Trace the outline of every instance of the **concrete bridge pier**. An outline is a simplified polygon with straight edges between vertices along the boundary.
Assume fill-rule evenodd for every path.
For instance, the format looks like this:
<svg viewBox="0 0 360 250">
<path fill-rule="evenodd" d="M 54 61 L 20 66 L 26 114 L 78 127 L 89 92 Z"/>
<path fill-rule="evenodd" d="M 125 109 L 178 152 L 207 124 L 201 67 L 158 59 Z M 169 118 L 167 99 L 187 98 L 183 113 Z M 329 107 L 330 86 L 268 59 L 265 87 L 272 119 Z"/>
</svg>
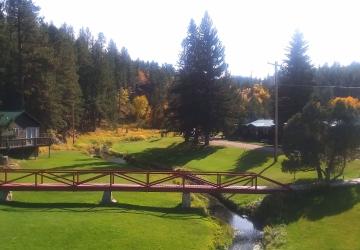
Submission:
<svg viewBox="0 0 360 250">
<path fill-rule="evenodd" d="M 190 192 L 183 192 L 182 195 L 182 208 L 190 208 L 191 206 L 191 197 Z"/>
<path fill-rule="evenodd" d="M 4 202 L 11 201 L 12 199 L 12 191 L 0 191 L 0 202 Z"/>
<path fill-rule="evenodd" d="M 112 192 L 113 191 L 106 190 L 108 191 L 104 191 L 103 194 L 101 202 L 101 204 L 112 204 L 117 203 L 117 200 L 113 197 Z"/>
</svg>

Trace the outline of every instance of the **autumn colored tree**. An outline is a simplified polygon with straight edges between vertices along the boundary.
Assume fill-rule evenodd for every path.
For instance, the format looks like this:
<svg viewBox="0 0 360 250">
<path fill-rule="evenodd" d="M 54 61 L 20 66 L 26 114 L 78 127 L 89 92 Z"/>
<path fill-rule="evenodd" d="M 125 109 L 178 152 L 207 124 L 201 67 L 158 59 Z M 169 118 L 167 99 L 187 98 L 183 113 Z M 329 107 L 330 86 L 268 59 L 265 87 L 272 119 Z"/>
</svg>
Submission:
<svg viewBox="0 0 360 250">
<path fill-rule="evenodd" d="M 240 90 L 241 103 L 243 110 L 243 115 L 246 120 L 251 121 L 262 118 L 266 118 L 270 117 L 270 112 L 271 114 L 270 107 L 271 109 L 270 100 L 270 92 L 265 86 L 261 84 L 256 83 L 252 85 L 241 89 Z"/>
<path fill-rule="evenodd" d="M 140 96 L 138 96 L 133 99 L 134 114 L 136 119 L 137 123 L 141 125 L 149 121 L 150 116 L 151 112 L 151 108 L 148 101 L 147 97 L 144 95 Z"/>
</svg>

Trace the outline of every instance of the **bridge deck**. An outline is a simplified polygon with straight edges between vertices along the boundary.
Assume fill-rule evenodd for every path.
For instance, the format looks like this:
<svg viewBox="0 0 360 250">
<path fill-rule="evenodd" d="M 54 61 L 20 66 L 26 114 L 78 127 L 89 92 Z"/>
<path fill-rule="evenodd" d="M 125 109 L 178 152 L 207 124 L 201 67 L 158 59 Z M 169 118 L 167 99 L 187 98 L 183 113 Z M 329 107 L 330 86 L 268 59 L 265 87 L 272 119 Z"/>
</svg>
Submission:
<svg viewBox="0 0 360 250">
<path fill-rule="evenodd" d="M 215 193 L 219 192 L 223 193 L 256 194 L 265 194 L 284 191 L 288 191 L 288 189 L 281 187 L 257 186 L 232 186 L 219 188 L 209 185 L 194 185 L 188 184 L 184 185 L 168 184 L 159 184 L 148 187 L 136 184 L 112 184 L 111 186 L 107 183 L 82 184 L 73 186 L 63 184 L 51 183 L 47 183 L 34 185 L 33 183 L 18 183 L 14 184 L 5 184 L 0 186 L 0 190 L 9 191 L 105 191 L 109 190 L 114 191 L 126 191 L 149 192 L 180 192 L 203 193 Z"/>
<path fill-rule="evenodd" d="M 37 170 L 12 169 L 0 169 L 0 190 L 9 191 L 128 191 L 151 192 L 182 192 L 205 193 L 245 193 L 264 194 L 292 190 L 289 186 L 255 173 L 221 172 L 203 172 L 181 171 L 145 171 L 123 170 Z M 269 185 L 258 185 L 258 180 Z"/>
</svg>

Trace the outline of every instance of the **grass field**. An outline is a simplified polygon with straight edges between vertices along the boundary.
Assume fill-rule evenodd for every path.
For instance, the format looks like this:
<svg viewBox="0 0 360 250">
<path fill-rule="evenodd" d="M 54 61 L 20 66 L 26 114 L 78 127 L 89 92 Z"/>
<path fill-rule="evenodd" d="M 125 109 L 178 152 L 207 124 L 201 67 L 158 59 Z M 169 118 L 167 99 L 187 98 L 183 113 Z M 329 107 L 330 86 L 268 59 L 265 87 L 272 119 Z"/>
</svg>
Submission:
<svg viewBox="0 0 360 250">
<path fill-rule="evenodd" d="M 283 201 L 281 208 L 275 209 L 275 213 L 269 217 L 276 218 L 280 215 L 279 209 L 290 208 L 285 214 L 287 237 L 287 243 L 280 249 L 339 249 L 360 249 L 360 228 L 359 224 L 360 218 L 360 188 L 345 189 L 340 189 L 309 194 L 301 199 L 298 198 L 290 201 Z M 260 172 L 266 168 L 269 168 L 262 174 L 282 182 L 307 181 L 316 179 L 316 172 L 297 173 L 294 180 L 294 175 L 281 172 L 281 162 L 285 156 L 280 156 L 278 163 L 273 164 L 272 154 L 254 151 L 247 151 L 237 148 L 225 148 L 219 147 L 190 149 L 180 144 L 181 138 L 167 138 L 160 140 L 141 141 L 130 143 L 119 143 L 114 145 L 114 149 L 121 152 L 127 152 L 132 155 L 143 160 L 154 161 L 169 166 L 184 166 L 191 169 L 206 171 L 223 171 L 234 170 Z M 344 178 L 360 178 L 360 161 L 356 160 L 348 164 L 344 174 Z M 231 197 L 232 201 L 240 205 L 244 205 L 264 197 L 263 195 L 238 195 Z M 277 204 L 277 200 L 271 202 Z"/>
<path fill-rule="evenodd" d="M 180 194 L 160 193 L 114 193 L 115 197 L 120 203 L 113 207 L 100 206 L 101 193 L 15 192 L 15 202 L 5 205 L 0 205 L 0 249 L 166 249 L 208 249 L 214 247 L 214 243 L 229 240 L 221 226 L 209 217 L 205 216 L 200 204 L 187 211 L 178 208 L 181 200 Z M 284 198 L 281 207 L 273 210 L 279 212 L 269 217 L 276 219 L 279 214 L 285 215 L 278 221 L 268 221 L 275 225 L 285 220 L 287 235 L 287 243 L 280 249 L 360 249 L 358 223 L 360 215 L 359 189 L 340 189 L 336 192 L 324 193 L 316 193 L 294 200 Z M 114 151 L 129 154 L 142 162 L 156 163 L 166 167 L 182 167 L 202 171 L 248 171 L 259 172 L 268 169 L 262 174 L 282 182 L 307 181 L 315 179 L 315 172 L 298 173 L 294 175 L 281 172 L 281 161 L 285 158 L 281 155 L 278 163 L 273 164 L 271 154 L 255 151 L 247 151 L 237 148 L 211 147 L 190 147 L 181 143 L 182 139 L 178 137 L 157 138 L 151 136 L 146 140 L 133 141 L 113 139 L 111 144 Z M 49 158 L 43 156 L 36 160 L 19 161 L 20 165 L 25 168 L 41 169 L 45 168 L 72 169 L 114 168 L 131 167 L 127 164 L 113 164 L 97 158 L 91 158 L 85 154 L 75 151 L 57 151 Z M 360 178 L 360 160 L 350 163 L 344 174 L 345 178 Z M 231 198 L 233 202 L 243 205 L 264 197 L 260 195 L 237 195 Z M 89 143 L 89 137 L 79 141 L 83 144 Z M 274 199 L 271 195 L 265 199 Z M 289 209 L 280 213 L 280 209 Z M 275 199 L 272 204 L 279 204 Z M 102 140 L 107 141 L 105 136 Z"/>
<path fill-rule="evenodd" d="M 219 223 L 204 213 L 204 204 L 198 200 L 191 209 L 185 210 L 180 207 L 181 199 L 181 194 L 171 193 L 143 193 L 119 192 L 113 194 L 119 203 L 113 206 L 103 206 L 99 205 L 102 193 L 98 192 L 14 192 L 14 201 L 9 203 L 0 205 L 0 249 L 209 249 L 229 243 L 230 239 L 230 231 L 225 230 Z M 21 166 L 28 169 L 42 169 L 46 168 L 69 169 L 120 168 L 128 165 L 120 165 L 106 162 L 100 159 L 90 157 L 80 152 L 74 151 L 59 151 L 52 153 L 51 159 L 44 155 L 37 159 L 19 161 Z"/>
</svg>

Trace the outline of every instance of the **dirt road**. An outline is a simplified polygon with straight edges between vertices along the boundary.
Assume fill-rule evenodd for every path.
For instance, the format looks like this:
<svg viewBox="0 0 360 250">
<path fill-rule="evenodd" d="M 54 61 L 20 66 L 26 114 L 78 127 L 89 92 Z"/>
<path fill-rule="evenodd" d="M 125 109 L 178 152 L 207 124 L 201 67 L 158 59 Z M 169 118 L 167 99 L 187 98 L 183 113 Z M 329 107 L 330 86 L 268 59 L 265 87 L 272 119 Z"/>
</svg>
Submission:
<svg viewBox="0 0 360 250">
<path fill-rule="evenodd" d="M 217 146 L 231 147 L 235 147 L 250 150 L 257 150 L 267 152 L 273 152 L 273 150 L 274 150 L 272 146 L 266 146 L 253 144 L 249 143 L 232 141 L 224 140 L 212 140 L 211 142 L 210 140 L 210 145 Z M 281 149 L 279 149 L 279 153 L 281 153 Z"/>
</svg>

